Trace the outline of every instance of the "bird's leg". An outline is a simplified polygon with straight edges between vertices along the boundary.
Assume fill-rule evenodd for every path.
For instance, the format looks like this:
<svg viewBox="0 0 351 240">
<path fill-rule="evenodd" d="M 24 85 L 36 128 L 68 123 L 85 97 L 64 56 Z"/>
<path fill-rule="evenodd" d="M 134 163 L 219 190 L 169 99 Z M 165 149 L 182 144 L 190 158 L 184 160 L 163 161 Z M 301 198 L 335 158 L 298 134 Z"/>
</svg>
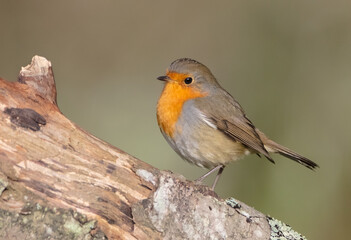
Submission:
<svg viewBox="0 0 351 240">
<path fill-rule="evenodd" d="M 216 184 L 220 176 L 223 171 L 224 167 L 223 165 L 219 165 L 215 167 L 205 174 L 196 180 L 196 182 L 201 182 L 208 176 L 219 169 L 219 171 L 218 172 L 214 183 L 212 189 L 214 189 L 214 187 Z"/>
<path fill-rule="evenodd" d="M 217 174 L 214 182 L 212 186 L 211 190 L 214 191 L 214 189 L 222 173 L 224 169 L 224 166 L 223 165 L 219 165 L 221 166 Z"/>
<path fill-rule="evenodd" d="M 198 182 L 201 182 L 208 176 L 223 166 L 221 165 L 219 165 L 215 167 L 205 174 L 199 178 L 194 181 Z"/>
</svg>

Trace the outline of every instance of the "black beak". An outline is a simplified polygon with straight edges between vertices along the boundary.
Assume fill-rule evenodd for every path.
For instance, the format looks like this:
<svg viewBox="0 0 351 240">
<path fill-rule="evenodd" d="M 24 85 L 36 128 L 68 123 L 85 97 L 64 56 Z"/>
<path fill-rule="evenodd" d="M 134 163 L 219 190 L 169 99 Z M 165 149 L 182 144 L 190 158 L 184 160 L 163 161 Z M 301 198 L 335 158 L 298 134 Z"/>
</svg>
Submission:
<svg viewBox="0 0 351 240">
<path fill-rule="evenodd" d="M 161 81 L 167 81 L 171 79 L 167 76 L 160 76 L 156 78 Z"/>
</svg>

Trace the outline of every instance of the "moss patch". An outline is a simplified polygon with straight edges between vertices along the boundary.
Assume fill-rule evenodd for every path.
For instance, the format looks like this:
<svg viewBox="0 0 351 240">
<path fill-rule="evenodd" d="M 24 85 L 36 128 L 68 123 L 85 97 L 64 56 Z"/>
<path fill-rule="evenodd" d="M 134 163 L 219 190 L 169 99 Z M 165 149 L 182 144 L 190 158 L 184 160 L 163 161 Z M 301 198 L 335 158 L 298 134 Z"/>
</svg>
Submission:
<svg viewBox="0 0 351 240">
<path fill-rule="evenodd" d="M 72 239 L 93 240 L 107 239 L 103 233 L 100 230 L 96 229 L 96 221 L 87 221 L 87 218 L 83 215 L 77 212 L 70 210 L 45 207 L 38 204 L 33 205 L 27 205 L 22 209 L 20 213 L 0 209 L 0 239 L 64 239 Z"/>
</svg>

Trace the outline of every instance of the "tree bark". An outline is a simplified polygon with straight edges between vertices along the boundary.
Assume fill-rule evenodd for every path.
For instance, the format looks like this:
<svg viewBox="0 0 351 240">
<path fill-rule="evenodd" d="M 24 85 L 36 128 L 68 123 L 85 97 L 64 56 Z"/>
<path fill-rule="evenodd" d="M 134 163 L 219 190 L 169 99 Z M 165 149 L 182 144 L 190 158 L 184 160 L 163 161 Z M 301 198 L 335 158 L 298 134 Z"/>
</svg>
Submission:
<svg viewBox="0 0 351 240">
<path fill-rule="evenodd" d="M 66 118 L 60 111 L 57 105 L 55 83 L 51 63 L 43 57 L 34 56 L 31 64 L 21 69 L 18 82 L 9 82 L 0 78 L 0 239 L 268 239 L 272 238 L 300 239 L 304 238 L 286 225 L 259 212 L 234 199 L 222 200 L 206 186 L 198 185 L 170 172 L 161 171 L 135 158 L 115 147 L 91 135 Z"/>
</svg>

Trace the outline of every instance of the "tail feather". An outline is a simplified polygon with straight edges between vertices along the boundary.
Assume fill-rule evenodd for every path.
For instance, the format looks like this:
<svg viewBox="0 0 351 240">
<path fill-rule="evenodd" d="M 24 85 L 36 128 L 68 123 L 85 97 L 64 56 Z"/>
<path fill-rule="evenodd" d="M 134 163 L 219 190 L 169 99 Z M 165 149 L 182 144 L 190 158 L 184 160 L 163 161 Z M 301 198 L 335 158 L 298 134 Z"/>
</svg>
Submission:
<svg viewBox="0 0 351 240">
<path fill-rule="evenodd" d="M 262 132 L 258 131 L 259 134 L 264 144 L 264 145 L 268 152 L 277 153 L 278 153 L 283 156 L 295 161 L 304 166 L 312 170 L 316 169 L 314 168 L 320 167 L 316 163 L 305 157 L 304 157 L 297 153 L 267 138 Z"/>
<path fill-rule="evenodd" d="M 273 147 L 274 152 L 279 153 L 279 154 L 295 161 L 308 168 L 312 170 L 318 167 L 319 167 L 316 163 L 307 158 L 302 156 L 295 152 L 287 148 L 276 143 L 275 144 Z"/>
</svg>

